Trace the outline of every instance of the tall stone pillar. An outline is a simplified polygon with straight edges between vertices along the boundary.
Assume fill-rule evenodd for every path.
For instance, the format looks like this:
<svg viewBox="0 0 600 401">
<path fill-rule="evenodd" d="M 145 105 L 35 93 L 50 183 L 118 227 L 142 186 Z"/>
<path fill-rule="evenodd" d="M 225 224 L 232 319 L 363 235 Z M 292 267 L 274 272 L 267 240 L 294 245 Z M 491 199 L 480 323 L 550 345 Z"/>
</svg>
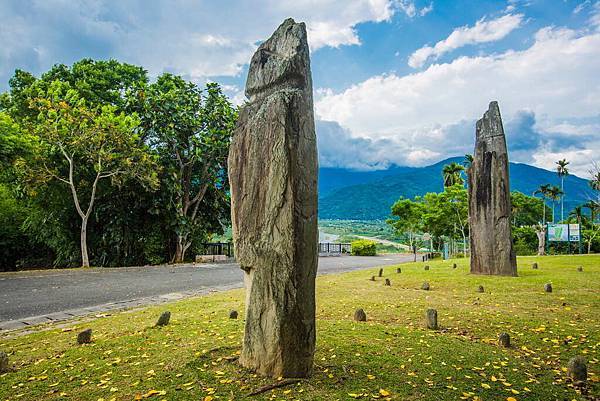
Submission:
<svg viewBox="0 0 600 401">
<path fill-rule="evenodd" d="M 468 172 L 469 180 L 469 208 L 471 259 L 471 273 L 478 274 L 517 276 L 516 258 L 512 242 L 510 213 L 511 207 L 509 177 L 509 163 L 505 137 L 498 102 L 492 101 L 482 119 L 478 120 L 476 126 L 476 138 L 474 159 Z"/>
<path fill-rule="evenodd" d="M 246 295 L 246 325 L 240 364 L 264 375 L 276 377 L 306 377 L 312 372 L 315 347 L 315 279 L 317 268 L 318 231 L 317 226 L 317 182 L 318 168 L 309 51 L 305 24 L 287 18 L 278 28 L 272 36 L 258 48 L 251 61 L 245 92 L 250 101 L 241 110 L 229 155 L 229 174 L 231 190 L 233 235 L 236 257 L 245 273 Z"/>
</svg>

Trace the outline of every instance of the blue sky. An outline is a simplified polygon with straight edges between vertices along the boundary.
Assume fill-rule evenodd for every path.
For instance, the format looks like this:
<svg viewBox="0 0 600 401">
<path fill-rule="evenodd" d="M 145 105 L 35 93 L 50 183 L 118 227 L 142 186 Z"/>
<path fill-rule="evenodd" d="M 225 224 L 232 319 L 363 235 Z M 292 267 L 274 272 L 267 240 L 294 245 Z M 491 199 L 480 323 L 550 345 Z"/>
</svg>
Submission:
<svg viewBox="0 0 600 401">
<path fill-rule="evenodd" d="M 600 0 L 528 0 L 490 1 L 394 0 L 218 0 L 129 0 L 125 1 L 25 0 L 0 1 L 0 90 L 7 90 L 9 78 L 17 67 L 39 74 L 55 63 L 69 64 L 86 56 L 98 59 L 114 58 L 146 67 L 152 77 L 166 71 L 180 74 L 203 85 L 208 80 L 220 82 L 234 101 L 241 104 L 248 62 L 259 41 L 266 39 L 286 16 L 308 23 L 321 165 L 366 169 L 384 168 L 391 164 L 426 165 L 448 157 L 473 152 L 474 122 L 484 113 L 490 100 L 498 100 L 502 111 L 512 160 L 552 169 L 554 161 L 566 156 L 576 173 L 585 177 L 593 161 L 600 161 Z"/>
</svg>

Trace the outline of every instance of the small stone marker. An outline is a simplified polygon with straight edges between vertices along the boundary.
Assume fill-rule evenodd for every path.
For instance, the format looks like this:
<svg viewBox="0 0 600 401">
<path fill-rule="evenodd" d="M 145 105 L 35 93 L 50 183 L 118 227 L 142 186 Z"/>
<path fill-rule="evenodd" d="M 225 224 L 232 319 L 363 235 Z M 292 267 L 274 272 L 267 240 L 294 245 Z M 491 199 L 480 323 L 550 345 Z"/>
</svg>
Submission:
<svg viewBox="0 0 600 401">
<path fill-rule="evenodd" d="M 391 286 L 391 284 L 390 280 L 386 278 L 385 282 L 385 286 Z"/>
<path fill-rule="evenodd" d="M 238 317 L 238 312 L 235 310 L 231 310 L 229 314 L 229 318 L 232 319 L 237 319 Z"/>
<path fill-rule="evenodd" d="M 583 385 L 587 380 L 587 367 L 586 360 L 581 356 L 575 356 L 569 360 L 567 367 L 567 374 L 573 381 L 577 385 Z"/>
<path fill-rule="evenodd" d="M 535 261 L 532 265 L 532 269 L 538 269 L 538 263 L 536 262 Z"/>
<path fill-rule="evenodd" d="M 552 285 L 551 283 L 548 283 L 544 285 L 544 291 L 548 293 L 552 293 L 553 290 Z"/>
<path fill-rule="evenodd" d="M 160 316 L 156 324 L 156 326 L 160 326 L 159 327 L 168 325 L 170 320 L 171 314 L 169 311 L 164 311 Z"/>
<path fill-rule="evenodd" d="M 426 265 L 424 268 L 424 270 L 428 271 L 430 267 L 428 266 L 430 265 Z"/>
<path fill-rule="evenodd" d="M 421 289 L 426 291 L 430 290 L 430 286 L 428 282 L 424 282 L 422 285 Z"/>
<path fill-rule="evenodd" d="M 479 293 L 484 293 L 484 287 L 481 285 L 479 285 L 477 291 Z"/>
<path fill-rule="evenodd" d="M 355 310 L 354 319 L 356 321 L 361 321 L 363 322 L 367 320 L 366 314 L 362 308 Z"/>
<path fill-rule="evenodd" d="M 510 338 L 509 334 L 505 333 L 501 333 L 498 340 L 501 347 L 508 348 L 510 347 Z"/>
<path fill-rule="evenodd" d="M 4 373 L 9 371 L 9 362 L 8 355 L 4 352 L 0 351 L 0 373 Z"/>
<path fill-rule="evenodd" d="M 375 276 L 371 276 L 370 281 L 376 281 L 376 280 Z"/>
<path fill-rule="evenodd" d="M 437 315 L 437 310 L 433 309 L 428 309 L 426 313 L 426 318 L 427 328 L 433 330 L 437 330 L 438 328 Z"/>
<path fill-rule="evenodd" d="M 401 268 L 397 268 L 396 271 L 396 273 L 401 273 Z"/>
<path fill-rule="evenodd" d="M 77 339 L 77 343 L 80 344 L 86 344 L 91 343 L 92 337 L 92 329 L 86 329 L 78 334 Z"/>
<path fill-rule="evenodd" d="M 583 270 L 583 266 L 578 266 L 577 270 L 578 272 L 582 272 Z"/>
<path fill-rule="evenodd" d="M 379 271 L 379 277 L 382 277 L 383 275 L 383 269 L 382 267 Z"/>
<path fill-rule="evenodd" d="M 457 268 L 457 264 L 455 262 L 453 265 L 453 269 L 456 269 Z"/>
</svg>

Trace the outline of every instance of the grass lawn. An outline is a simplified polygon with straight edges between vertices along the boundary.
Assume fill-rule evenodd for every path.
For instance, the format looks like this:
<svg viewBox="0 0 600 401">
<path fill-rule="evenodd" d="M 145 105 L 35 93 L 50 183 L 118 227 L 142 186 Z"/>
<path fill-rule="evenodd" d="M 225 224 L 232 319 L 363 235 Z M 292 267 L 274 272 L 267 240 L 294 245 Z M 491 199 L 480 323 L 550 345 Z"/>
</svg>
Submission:
<svg viewBox="0 0 600 401">
<path fill-rule="evenodd" d="M 251 399 L 308 400 L 389 399 L 394 400 L 584 400 L 600 398 L 600 256 L 519 257 L 519 278 L 470 276 L 466 260 L 429 262 L 431 269 L 425 272 L 423 262 L 400 265 L 402 273 L 396 274 L 396 267 L 385 267 L 384 277 L 374 282 L 368 280 L 378 269 L 318 277 L 317 313 L 318 337 L 315 371 L 311 379 L 255 395 Z M 235 290 L 130 312 L 123 312 L 63 329 L 59 328 L 10 339 L 0 337 L 0 348 L 9 354 L 15 371 L 0 375 L 0 400 L 214 400 L 244 399 L 248 393 L 278 380 L 261 378 L 238 366 L 234 358 L 240 351 L 244 323 L 242 290 Z M 588 361 L 589 383 L 586 395 L 577 392 L 566 377 L 567 360 L 576 355 L 583 355 Z M 441 328 L 437 331 L 424 329 L 424 315 L 427 308 L 437 308 Z M 76 332 L 89 327 L 93 329 L 93 344 L 75 346 Z M 161 328 L 152 327 L 162 310 L 172 311 L 171 325 Z M 496 344 L 500 332 L 509 332 L 513 346 L 506 350 Z M 361 307 L 367 312 L 368 322 L 359 323 L 352 320 L 355 309 Z M 231 308 L 241 312 L 238 321 L 227 318 Z M 543 286 L 551 282 L 554 293 L 544 293 Z M 425 280 L 431 284 L 430 292 L 419 289 Z M 531 270 L 533 260 L 539 263 L 539 270 Z M 391 279 L 392 287 L 384 286 L 383 279 Z M 477 293 L 478 284 L 484 286 L 485 293 Z"/>
</svg>

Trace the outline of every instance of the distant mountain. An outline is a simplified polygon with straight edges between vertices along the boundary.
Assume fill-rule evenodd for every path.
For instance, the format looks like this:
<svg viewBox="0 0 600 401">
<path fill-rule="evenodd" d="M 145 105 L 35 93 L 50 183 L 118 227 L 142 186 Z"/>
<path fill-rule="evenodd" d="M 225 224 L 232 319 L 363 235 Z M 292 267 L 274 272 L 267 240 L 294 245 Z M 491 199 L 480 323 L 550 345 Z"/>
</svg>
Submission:
<svg viewBox="0 0 600 401">
<path fill-rule="evenodd" d="M 453 157 L 425 167 L 405 167 L 395 166 L 385 170 L 361 172 L 337 168 L 321 168 L 319 172 L 319 217 L 323 219 L 346 219 L 367 220 L 384 219 L 388 217 L 393 203 L 401 197 L 410 198 L 430 192 L 439 192 L 443 190 L 442 171 L 443 166 L 452 162 L 462 163 L 463 157 Z M 510 182 L 512 191 L 518 191 L 530 195 L 542 184 L 560 185 L 560 181 L 555 172 L 520 163 L 510 163 Z M 575 206 L 588 200 L 590 193 L 587 180 L 571 175 L 565 178 L 565 215 Z M 561 212 L 557 206 L 557 213 Z"/>
</svg>

